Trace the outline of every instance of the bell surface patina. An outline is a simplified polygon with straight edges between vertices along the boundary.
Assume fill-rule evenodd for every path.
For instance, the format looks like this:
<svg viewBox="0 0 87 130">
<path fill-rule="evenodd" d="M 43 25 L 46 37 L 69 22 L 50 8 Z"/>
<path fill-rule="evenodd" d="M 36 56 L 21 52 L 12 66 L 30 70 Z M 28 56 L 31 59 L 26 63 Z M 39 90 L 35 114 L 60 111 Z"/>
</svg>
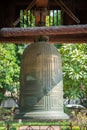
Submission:
<svg viewBox="0 0 87 130">
<path fill-rule="evenodd" d="M 61 57 L 56 48 L 53 44 L 49 44 L 49 42 L 42 40 L 44 41 L 40 41 L 33 43 L 35 44 L 31 44 L 25 48 L 22 58 L 21 64 L 20 81 L 20 111 L 19 115 L 16 115 L 16 118 L 21 118 L 33 120 L 38 121 L 44 121 L 49 120 L 49 121 L 61 119 L 68 119 L 68 116 L 64 113 L 63 108 L 63 87 L 62 72 Z"/>
</svg>

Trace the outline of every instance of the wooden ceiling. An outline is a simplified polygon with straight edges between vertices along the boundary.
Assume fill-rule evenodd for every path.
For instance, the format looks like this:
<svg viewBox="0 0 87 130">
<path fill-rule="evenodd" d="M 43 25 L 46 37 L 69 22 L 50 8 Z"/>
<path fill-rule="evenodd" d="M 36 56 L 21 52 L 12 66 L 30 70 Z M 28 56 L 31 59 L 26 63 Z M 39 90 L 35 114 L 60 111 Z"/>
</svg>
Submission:
<svg viewBox="0 0 87 130">
<path fill-rule="evenodd" d="M 49 10 L 61 10 L 61 17 L 62 21 L 61 23 L 62 25 L 66 25 L 68 27 L 67 25 L 75 25 L 79 24 L 82 29 L 82 26 L 80 25 L 85 25 L 86 28 L 87 24 L 87 0 L 34 0 L 35 4 L 34 3 L 32 7 L 31 4 L 33 0 L 3 0 L 0 4 L 0 29 L 5 28 L 14 27 L 13 24 L 20 16 L 20 10 L 23 9 L 28 9 L 29 6 L 31 6 L 31 10 L 33 10 L 40 7 L 47 8 Z M 58 39 L 55 41 L 66 42 L 83 42 L 87 42 L 87 38 L 86 38 L 87 33 L 86 32 L 82 34 L 78 34 L 80 33 L 73 35 L 75 34 L 70 34 L 70 37 L 68 37 L 68 32 L 67 35 L 62 34 L 61 36 L 60 36 L 56 34 L 53 38 L 51 36 L 50 38 L 51 40 L 49 41 L 54 41 L 52 40 L 54 39 Z M 27 41 L 32 41 L 32 37 L 28 36 L 30 37 L 27 36 L 27 38 L 23 36 L 17 37 L 6 37 L 1 35 L 1 29 L 0 31 L 0 42 L 4 42 L 5 41 L 10 42 L 13 38 L 13 42 L 19 43 L 19 42 L 22 37 L 22 40 Z M 17 24 L 17 27 L 19 27 L 19 24 Z M 27 40 L 23 40 L 25 39 L 27 39 Z M 67 41 L 66 39 L 67 37 Z M 76 39 L 78 40 L 75 40 Z M 30 40 L 29 39 L 30 38 Z"/>
</svg>

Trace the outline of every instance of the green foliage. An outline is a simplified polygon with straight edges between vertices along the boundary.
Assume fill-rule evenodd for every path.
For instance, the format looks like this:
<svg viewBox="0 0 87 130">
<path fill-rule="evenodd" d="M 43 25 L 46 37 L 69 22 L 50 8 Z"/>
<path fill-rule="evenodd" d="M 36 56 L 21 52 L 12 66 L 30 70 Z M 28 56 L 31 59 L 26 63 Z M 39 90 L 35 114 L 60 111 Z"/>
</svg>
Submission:
<svg viewBox="0 0 87 130">
<path fill-rule="evenodd" d="M 84 92 L 84 90 L 80 87 L 85 86 L 85 89 L 87 89 L 87 44 L 64 44 L 59 50 L 61 54 L 62 58 L 63 69 L 63 73 L 64 89 L 65 94 L 66 98 L 67 96 L 71 98 L 73 98 L 82 97 L 84 94 L 83 90 Z"/>
<path fill-rule="evenodd" d="M 24 28 L 29 27 L 31 27 L 35 26 L 35 18 L 32 12 L 33 11 L 27 10 L 29 11 L 23 10 L 25 11 L 21 10 L 20 11 L 20 27 L 26 27 Z"/>
<path fill-rule="evenodd" d="M 46 26 L 54 26 L 61 25 L 61 11 L 59 9 L 58 11 L 56 10 L 53 11 L 52 9 L 49 13 L 49 16 L 46 16 Z"/>
<path fill-rule="evenodd" d="M 57 49 L 61 48 L 62 46 L 62 44 L 54 44 Z"/>
<path fill-rule="evenodd" d="M 11 91 L 9 92 L 14 93 L 15 87 L 16 89 L 19 85 L 19 81 L 20 65 L 20 60 L 19 58 L 22 53 L 23 48 L 20 46 L 20 48 L 16 47 L 18 46 L 14 44 L 8 44 L 2 43 L 4 44 L 0 44 L 0 101 L 4 98 L 4 94 L 6 90 Z"/>
</svg>

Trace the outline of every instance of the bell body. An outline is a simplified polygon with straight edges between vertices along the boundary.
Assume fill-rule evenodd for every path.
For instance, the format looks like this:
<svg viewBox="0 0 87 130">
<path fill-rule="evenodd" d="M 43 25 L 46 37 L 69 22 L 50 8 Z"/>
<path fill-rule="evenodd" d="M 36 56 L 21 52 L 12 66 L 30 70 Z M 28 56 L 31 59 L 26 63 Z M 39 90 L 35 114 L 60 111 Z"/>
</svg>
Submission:
<svg viewBox="0 0 87 130">
<path fill-rule="evenodd" d="M 29 45 L 24 51 L 21 63 L 20 83 L 20 112 L 18 116 L 17 114 L 17 118 L 26 118 L 37 121 L 38 120 L 48 120 L 52 121 L 53 120 L 64 119 L 68 119 L 68 116 L 64 113 L 63 108 L 63 88 L 62 75 L 62 71 L 61 58 L 56 47 L 49 43 L 44 41 L 40 41 L 42 42 L 39 42 Z"/>
</svg>

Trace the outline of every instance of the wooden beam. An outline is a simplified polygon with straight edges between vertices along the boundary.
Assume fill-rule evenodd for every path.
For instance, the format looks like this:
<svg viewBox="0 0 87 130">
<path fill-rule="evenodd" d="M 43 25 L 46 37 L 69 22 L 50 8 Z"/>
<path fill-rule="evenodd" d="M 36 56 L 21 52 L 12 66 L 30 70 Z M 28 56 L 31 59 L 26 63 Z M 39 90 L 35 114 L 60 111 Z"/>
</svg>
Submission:
<svg viewBox="0 0 87 130">
<path fill-rule="evenodd" d="M 65 35 L 74 34 L 72 35 L 81 34 L 87 34 L 87 25 L 70 25 L 68 26 L 61 26 L 57 27 L 59 26 L 45 27 L 46 26 L 42 27 L 37 27 L 23 28 L 4 28 L 0 29 L 0 36 L 5 37 L 11 37 L 26 36 L 41 36 L 39 35 L 43 36 L 45 35 L 52 36 L 59 35 L 63 35 L 67 34 Z"/>
<path fill-rule="evenodd" d="M 61 35 L 49 36 L 49 42 L 52 43 L 87 43 L 87 34 L 80 34 L 76 35 L 78 34 L 73 35 L 69 34 L 64 34 L 66 35 Z M 35 36 L 26 36 L 18 37 L 20 36 L 16 37 L 0 37 L 0 43 L 15 43 L 19 44 L 24 43 L 33 43 L 34 41 Z"/>
</svg>

